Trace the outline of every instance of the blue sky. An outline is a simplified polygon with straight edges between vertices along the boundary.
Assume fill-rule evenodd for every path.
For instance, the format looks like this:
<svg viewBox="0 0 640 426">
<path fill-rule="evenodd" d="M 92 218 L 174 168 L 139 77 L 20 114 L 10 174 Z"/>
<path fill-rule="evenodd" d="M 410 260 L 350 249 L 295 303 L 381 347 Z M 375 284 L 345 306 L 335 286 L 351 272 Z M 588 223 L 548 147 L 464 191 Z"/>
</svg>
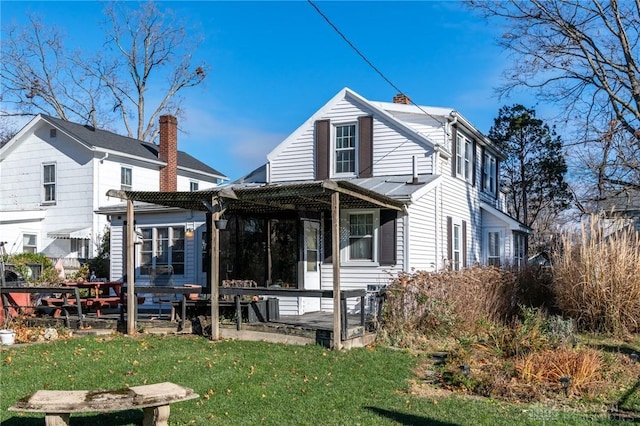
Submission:
<svg viewBox="0 0 640 426">
<path fill-rule="evenodd" d="M 180 122 L 179 147 L 235 180 L 265 162 L 267 153 L 345 86 L 373 101 L 390 101 L 397 92 L 359 57 L 306 1 L 271 2 L 217 1 L 173 2 L 165 1 L 160 6 L 175 11 L 178 17 L 201 32 L 205 38 L 194 58 L 205 61 L 211 68 L 205 84 L 183 92 L 185 116 Z M 450 107 L 456 109 L 484 133 L 488 131 L 501 105 L 519 102 L 529 107 L 534 106 L 533 98 L 525 93 L 507 100 L 499 100 L 493 93 L 510 58 L 496 46 L 495 39 L 501 35 L 500 29 L 490 25 L 467 10 L 460 1 L 368 2 L 337 2 L 317 1 L 316 5 L 383 74 L 419 105 Z M 3 1 L 0 6 L 2 27 L 24 21 L 26 12 L 35 12 L 66 31 L 68 45 L 88 49 L 99 49 L 103 40 L 101 26 L 103 4 L 99 2 Z M 544 119 L 544 108 L 537 106 L 538 115 Z"/>
</svg>

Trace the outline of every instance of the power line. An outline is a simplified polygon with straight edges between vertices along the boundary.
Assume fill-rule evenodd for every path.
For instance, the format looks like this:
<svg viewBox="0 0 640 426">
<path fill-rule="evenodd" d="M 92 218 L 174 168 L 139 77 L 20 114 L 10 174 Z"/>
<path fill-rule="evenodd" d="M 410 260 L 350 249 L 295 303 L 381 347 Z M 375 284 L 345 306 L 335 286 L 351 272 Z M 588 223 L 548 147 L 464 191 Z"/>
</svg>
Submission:
<svg viewBox="0 0 640 426">
<path fill-rule="evenodd" d="M 400 94 L 404 94 L 405 93 L 401 90 L 388 78 L 359 50 L 317 6 L 312 0 L 307 0 L 308 2 L 316 11 L 334 30 L 368 65 L 386 82 Z M 409 102 L 415 106 L 426 115 L 435 120 L 438 121 L 434 116 L 428 113 L 420 106 L 413 101 L 408 97 Z"/>
</svg>

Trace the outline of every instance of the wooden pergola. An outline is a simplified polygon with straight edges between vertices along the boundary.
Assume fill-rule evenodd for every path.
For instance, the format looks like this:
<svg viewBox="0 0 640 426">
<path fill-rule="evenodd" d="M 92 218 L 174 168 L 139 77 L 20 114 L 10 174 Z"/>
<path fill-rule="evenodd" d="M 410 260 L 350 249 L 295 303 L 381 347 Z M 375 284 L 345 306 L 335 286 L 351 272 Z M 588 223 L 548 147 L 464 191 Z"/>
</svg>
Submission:
<svg viewBox="0 0 640 426">
<path fill-rule="evenodd" d="M 150 192 L 109 190 L 107 196 L 126 200 L 127 206 L 127 333 L 136 332 L 134 287 L 135 283 L 134 236 L 134 201 L 198 211 L 205 211 L 208 217 L 207 228 L 211 248 L 209 282 L 211 290 L 211 340 L 220 339 L 219 320 L 219 231 L 213 224 L 221 217 L 222 213 L 253 213 L 276 214 L 283 211 L 299 211 L 322 212 L 331 211 L 332 234 L 332 253 L 340 253 L 339 222 L 341 208 L 352 209 L 381 208 L 402 211 L 405 206 L 402 202 L 346 181 L 323 180 L 272 184 L 238 184 L 191 192 Z M 332 256 L 333 278 L 333 325 L 334 347 L 339 350 L 342 346 L 340 337 L 341 323 L 340 294 L 340 256 Z"/>
</svg>

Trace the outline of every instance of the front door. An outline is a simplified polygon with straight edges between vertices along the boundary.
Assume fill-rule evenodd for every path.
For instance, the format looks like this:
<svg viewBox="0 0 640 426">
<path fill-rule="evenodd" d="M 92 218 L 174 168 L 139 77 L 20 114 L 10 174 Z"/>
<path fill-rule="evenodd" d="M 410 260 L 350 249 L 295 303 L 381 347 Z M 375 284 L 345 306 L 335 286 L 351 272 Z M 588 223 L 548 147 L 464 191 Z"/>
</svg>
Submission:
<svg viewBox="0 0 640 426">
<path fill-rule="evenodd" d="M 320 270 L 319 247 L 320 223 L 316 221 L 304 221 L 304 245 L 303 250 L 304 272 L 304 290 L 316 290 L 320 289 Z M 320 297 L 302 297 L 302 313 L 320 311 Z"/>
</svg>

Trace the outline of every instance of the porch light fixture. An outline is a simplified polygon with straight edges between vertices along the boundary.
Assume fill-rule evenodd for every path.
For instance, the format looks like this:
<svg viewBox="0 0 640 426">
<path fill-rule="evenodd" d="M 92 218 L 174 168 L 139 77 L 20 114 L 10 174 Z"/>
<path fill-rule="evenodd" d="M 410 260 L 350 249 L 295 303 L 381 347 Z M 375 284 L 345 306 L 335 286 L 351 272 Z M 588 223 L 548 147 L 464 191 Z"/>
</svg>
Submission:
<svg viewBox="0 0 640 426">
<path fill-rule="evenodd" d="M 193 222 L 188 222 L 186 225 L 185 236 L 188 238 L 192 238 L 194 234 L 194 229 L 195 227 Z"/>
</svg>

